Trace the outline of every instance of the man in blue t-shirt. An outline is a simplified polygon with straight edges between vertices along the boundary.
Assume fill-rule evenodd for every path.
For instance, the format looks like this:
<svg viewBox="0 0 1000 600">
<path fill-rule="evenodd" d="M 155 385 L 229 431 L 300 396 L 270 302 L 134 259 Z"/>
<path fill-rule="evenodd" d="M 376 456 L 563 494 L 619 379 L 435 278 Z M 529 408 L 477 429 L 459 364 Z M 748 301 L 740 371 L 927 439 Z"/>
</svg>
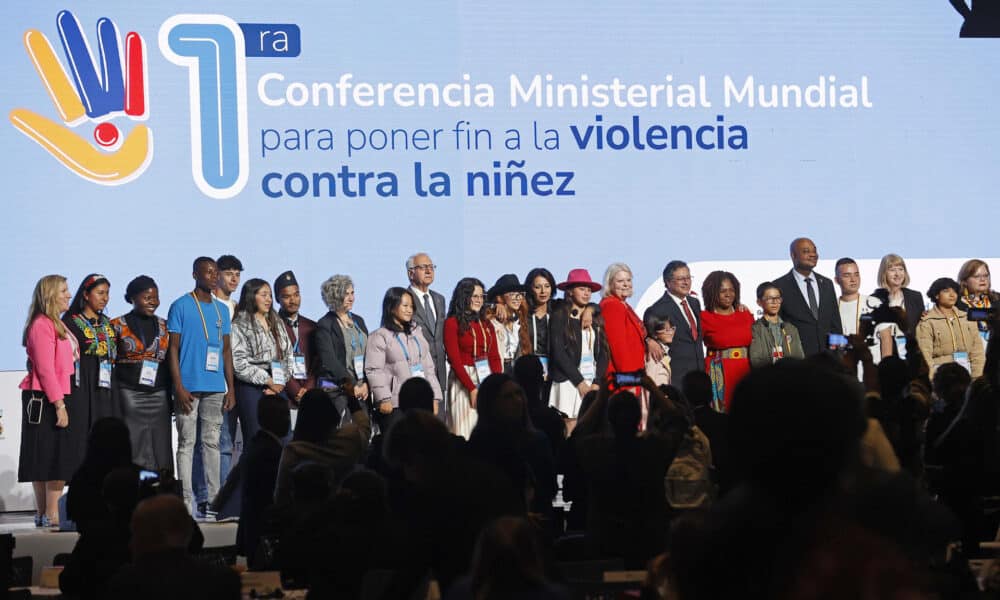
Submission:
<svg viewBox="0 0 1000 600">
<path fill-rule="evenodd" d="M 194 448 L 200 422 L 200 437 L 206 484 L 210 499 L 216 495 L 220 486 L 220 465 L 219 442 L 224 411 L 230 411 L 235 404 L 232 355 L 230 341 L 231 324 L 228 307 L 214 298 L 212 292 L 217 281 L 217 264 L 212 258 L 200 257 L 194 261 L 193 274 L 196 283 L 195 290 L 171 303 L 168 315 L 167 327 L 170 334 L 169 359 L 173 377 L 178 439 L 177 468 L 183 487 L 184 499 L 191 513 L 195 514 L 191 479 Z"/>
</svg>

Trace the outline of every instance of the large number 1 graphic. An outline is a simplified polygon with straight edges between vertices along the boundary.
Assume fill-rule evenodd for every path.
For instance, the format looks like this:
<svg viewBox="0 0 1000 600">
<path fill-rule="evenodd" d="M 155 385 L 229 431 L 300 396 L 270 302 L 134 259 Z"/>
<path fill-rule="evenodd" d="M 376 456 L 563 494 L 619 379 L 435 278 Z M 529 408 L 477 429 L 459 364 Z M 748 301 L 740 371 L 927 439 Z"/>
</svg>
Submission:
<svg viewBox="0 0 1000 600">
<path fill-rule="evenodd" d="M 189 70 L 192 170 L 196 184 L 203 193 L 214 198 L 230 198 L 239 193 L 247 183 L 249 166 L 246 84 L 245 49 L 241 28 L 233 21 L 222 15 L 174 15 L 163 24 L 159 33 L 159 46 L 166 59 Z"/>
</svg>

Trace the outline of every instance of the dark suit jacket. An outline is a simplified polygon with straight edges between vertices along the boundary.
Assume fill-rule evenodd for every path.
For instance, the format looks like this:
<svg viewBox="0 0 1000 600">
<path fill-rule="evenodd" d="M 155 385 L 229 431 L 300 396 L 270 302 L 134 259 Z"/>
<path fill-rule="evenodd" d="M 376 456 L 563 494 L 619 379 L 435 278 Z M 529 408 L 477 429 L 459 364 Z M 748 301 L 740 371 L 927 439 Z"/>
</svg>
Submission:
<svg viewBox="0 0 1000 600">
<path fill-rule="evenodd" d="M 924 312 L 924 296 L 915 290 L 907 288 L 903 288 L 903 308 L 905 312 L 906 320 L 906 324 L 904 332 L 907 337 L 914 337 L 916 326 Z M 887 305 L 889 301 L 889 293 L 887 289 L 883 288 L 878 288 L 871 295 L 877 298 Z"/>
<path fill-rule="evenodd" d="M 241 596 L 240 578 L 236 572 L 230 569 L 206 565 L 199 562 L 193 557 L 182 551 L 166 551 L 137 558 L 133 564 L 124 566 L 111 580 L 107 597 L 118 600 L 132 600 L 139 598 L 146 600 L 175 600 L 179 598 L 186 600 L 239 600 Z"/>
<path fill-rule="evenodd" d="M 430 327 L 427 313 L 423 305 L 423 297 L 415 298 L 413 322 L 421 327 L 423 333 L 431 348 L 431 353 L 442 392 L 446 389 L 446 365 L 447 361 L 444 344 L 444 323 L 446 319 L 446 306 L 444 296 L 432 290 L 428 290 L 433 303 L 436 316 L 434 327 Z"/>
<path fill-rule="evenodd" d="M 579 367 L 582 353 L 580 320 L 569 317 L 565 311 L 560 309 L 552 313 L 550 324 L 550 361 L 549 368 L 551 377 L 554 382 L 563 382 L 569 380 L 575 385 L 579 385 L 583 380 Z M 607 344 L 603 329 L 595 327 L 596 333 L 594 347 L 594 355 L 596 374 L 594 382 L 600 384 L 603 380 L 607 371 L 608 361 Z M 565 332 L 568 319 L 575 332 L 575 340 L 571 342 Z"/>
<path fill-rule="evenodd" d="M 807 301 L 803 295 L 793 274 L 790 270 L 788 273 L 774 280 L 774 284 L 781 290 L 783 300 L 780 312 L 781 318 L 792 323 L 798 329 L 804 352 L 806 356 L 819 353 L 827 348 L 827 334 L 832 333 L 842 333 L 843 329 L 836 295 L 832 280 L 814 272 L 812 276 L 815 280 L 818 297 L 818 318 L 813 316 Z"/>
<path fill-rule="evenodd" d="M 324 377 L 337 382 L 346 379 L 353 383 L 358 379 L 353 372 L 347 368 L 344 334 L 337 315 L 330 310 L 326 315 L 319 320 L 313 333 L 312 344 L 314 348 L 316 361 L 315 378 Z M 368 331 L 364 319 L 353 313 L 349 313 L 356 326 L 368 336 Z"/>
<path fill-rule="evenodd" d="M 699 300 L 691 295 L 687 296 L 687 301 L 698 328 L 697 340 L 692 336 L 692 332 L 686 317 L 681 309 L 667 291 L 663 297 L 646 310 L 643 317 L 645 321 L 647 315 L 651 314 L 668 318 L 676 328 L 673 340 L 670 346 L 671 380 L 681 382 L 685 374 L 694 370 L 705 371 L 704 349 L 702 343 L 701 321 L 700 316 L 701 308 Z M 647 332 L 649 336 L 655 332 Z"/>
<path fill-rule="evenodd" d="M 297 404 L 294 400 L 300 389 L 304 388 L 308 390 L 315 387 L 315 379 L 314 370 L 316 361 L 312 352 L 312 339 L 317 323 L 299 314 L 298 319 L 298 338 L 289 323 L 282 318 L 291 346 L 294 348 L 297 342 L 299 346 L 298 353 L 305 357 L 307 378 L 300 380 L 290 378 L 286 385 L 286 391 L 291 408 L 297 408 Z"/>
</svg>

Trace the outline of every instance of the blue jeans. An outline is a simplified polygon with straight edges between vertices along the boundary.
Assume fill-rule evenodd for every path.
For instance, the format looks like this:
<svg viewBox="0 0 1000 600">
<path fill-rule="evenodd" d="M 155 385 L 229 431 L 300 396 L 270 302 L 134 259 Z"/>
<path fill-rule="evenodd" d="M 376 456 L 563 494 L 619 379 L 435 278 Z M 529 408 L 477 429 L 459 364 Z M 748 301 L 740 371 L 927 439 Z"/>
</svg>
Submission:
<svg viewBox="0 0 1000 600">
<path fill-rule="evenodd" d="M 223 426 L 219 437 L 220 481 L 225 482 L 231 469 L 234 446 L 235 434 L 237 427 L 237 411 L 235 407 L 231 412 L 224 412 L 223 419 Z M 198 427 L 198 440 L 195 445 L 192 472 L 194 497 L 196 504 L 211 502 L 214 498 L 209 495 L 204 476 L 204 467 L 202 461 L 200 421 Z"/>
<path fill-rule="evenodd" d="M 225 393 L 193 393 L 194 401 L 192 410 L 188 415 L 177 413 L 176 420 L 178 435 L 177 464 L 178 477 L 182 483 L 185 503 L 191 508 L 195 508 L 192 480 L 194 457 L 199 455 L 203 460 L 202 464 L 207 496 L 214 496 L 218 491 L 221 481 L 218 468 L 219 460 L 219 440 L 222 427 L 222 407 Z M 201 441 L 201 452 L 195 452 L 195 440 Z"/>
</svg>

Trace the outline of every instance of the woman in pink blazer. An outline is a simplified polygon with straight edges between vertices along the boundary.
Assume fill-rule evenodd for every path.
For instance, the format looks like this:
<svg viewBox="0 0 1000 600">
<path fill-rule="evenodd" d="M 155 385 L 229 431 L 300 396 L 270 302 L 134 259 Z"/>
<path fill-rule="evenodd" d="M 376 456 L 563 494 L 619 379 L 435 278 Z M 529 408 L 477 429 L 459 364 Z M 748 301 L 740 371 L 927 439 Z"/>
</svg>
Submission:
<svg viewBox="0 0 1000 600">
<path fill-rule="evenodd" d="M 21 383 L 23 420 L 19 461 L 18 481 L 32 482 L 36 503 L 35 525 L 41 527 L 58 524 L 58 500 L 66 483 L 76 470 L 84 454 L 87 431 L 73 420 L 74 406 L 68 401 L 78 353 L 75 340 L 60 320 L 60 315 L 68 309 L 71 296 L 65 278 L 59 275 L 47 275 L 36 284 L 22 340 L 28 355 L 28 373 Z"/>
</svg>

